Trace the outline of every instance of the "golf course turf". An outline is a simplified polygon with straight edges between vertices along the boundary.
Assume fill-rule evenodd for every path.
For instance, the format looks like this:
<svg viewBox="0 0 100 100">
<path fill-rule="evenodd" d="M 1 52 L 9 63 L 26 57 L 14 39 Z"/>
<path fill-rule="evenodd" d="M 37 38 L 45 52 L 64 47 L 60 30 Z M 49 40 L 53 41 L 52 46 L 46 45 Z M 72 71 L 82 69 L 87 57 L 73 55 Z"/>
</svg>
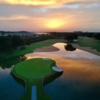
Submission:
<svg viewBox="0 0 100 100">
<path fill-rule="evenodd" d="M 48 77 L 53 75 L 53 74 L 57 72 L 51 69 L 53 68 L 51 67 L 55 66 L 55 61 L 51 59 L 48 60 L 40 58 L 33 58 L 35 59 L 26 60 L 17 64 L 13 67 L 12 72 L 16 77 L 21 79 L 25 81 L 26 88 L 26 92 L 24 97 L 21 98 L 21 100 L 32 100 L 32 87 L 35 86 L 36 86 L 37 92 L 36 97 L 37 99 L 35 100 L 52 100 L 44 93 L 43 86 L 43 80 Z"/>
<path fill-rule="evenodd" d="M 80 36 L 79 35 L 77 44 L 82 47 L 91 47 L 91 49 L 96 49 L 97 52 L 100 52 L 100 40 L 98 40 L 94 38 L 84 37 Z"/>
<path fill-rule="evenodd" d="M 22 56 L 26 54 L 31 53 L 38 48 L 39 48 L 52 45 L 53 44 L 59 42 L 65 42 L 65 40 L 61 39 L 48 39 L 50 40 L 46 40 L 38 42 L 33 43 L 29 45 L 26 45 L 24 50 L 16 50 L 14 51 L 10 54 L 8 54 L 4 52 L 0 53 L 0 57 L 3 58 L 7 57 L 5 58 L 15 57 Z"/>
</svg>

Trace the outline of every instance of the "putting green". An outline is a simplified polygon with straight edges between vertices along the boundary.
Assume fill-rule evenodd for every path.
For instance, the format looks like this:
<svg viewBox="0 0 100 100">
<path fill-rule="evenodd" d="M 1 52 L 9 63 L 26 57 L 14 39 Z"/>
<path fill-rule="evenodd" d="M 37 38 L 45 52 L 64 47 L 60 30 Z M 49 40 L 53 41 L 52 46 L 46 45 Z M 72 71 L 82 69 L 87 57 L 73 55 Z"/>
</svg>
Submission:
<svg viewBox="0 0 100 100">
<path fill-rule="evenodd" d="M 50 98 L 44 93 L 43 86 L 43 80 L 49 76 L 53 75 L 56 71 L 52 70 L 52 67 L 55 66 L 55 61 L 51 59 L 33 58 L 35 59 L 26 60 L 17 64 L 13 67 L 12 72 L 15 76 L 24 80 L 25 82 L 26 87 L 26 91 L 25 96 L 20 99 L 23 100 L 33 100 L 31 99 L 32 95 L 32 86 L 36 86 L 37 88 L 37 94 L 36 96 L 37 100 L 50 100 Z"/>
<path fill-rule="evenodd" d="M 54 70 L 52 70 L 52 66 L 56 65 L 55 64 L 55 61 L 51 60 L 45 60 L 41 58 L 34 58 L 36 59 L 32 59 L 21 62 L 16 65 L 15 66 L 13 69 L 14 74 L 19 77 L 24 79 L 28 78 L 26 79 L 42 78 L 43 78 L 49 75 L 50 74 L 52 74 L 50 73 Z"/>
</svg>

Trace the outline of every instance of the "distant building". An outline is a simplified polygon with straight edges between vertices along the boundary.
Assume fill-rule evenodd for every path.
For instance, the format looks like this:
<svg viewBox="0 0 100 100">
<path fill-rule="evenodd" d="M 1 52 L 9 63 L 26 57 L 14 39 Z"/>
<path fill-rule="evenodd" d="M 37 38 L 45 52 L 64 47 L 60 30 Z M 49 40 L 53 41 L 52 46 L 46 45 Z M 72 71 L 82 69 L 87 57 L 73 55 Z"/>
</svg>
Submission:
<svg viewBox="0 0 100 100">
<path fill-rule="evenodd" d="M 8 36 L 9 35 L 14 36 L 12 35 L 25 36 L 36 37 L 40 37 L 38 36 L 40 35 L 32 32 L 21 31 L 17 32 L 4 32 L 3 30 L 3 34 L 0 30 L 0 36 Z"/>
</svg>

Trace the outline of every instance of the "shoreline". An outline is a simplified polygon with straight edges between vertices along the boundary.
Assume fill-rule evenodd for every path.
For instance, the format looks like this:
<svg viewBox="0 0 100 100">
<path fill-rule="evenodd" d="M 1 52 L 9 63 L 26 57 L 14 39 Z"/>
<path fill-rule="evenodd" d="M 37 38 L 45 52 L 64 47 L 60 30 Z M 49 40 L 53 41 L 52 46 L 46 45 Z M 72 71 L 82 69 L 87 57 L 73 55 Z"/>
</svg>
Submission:
<svg viewBox="0 0 100 100">
<path fill-rule="evenodd" d="M 90 53 L 94 54 L 98 56 L 100 56 L 100 52 L 96 52 L 98 51 L 95 49 L 91 49 L 91 47 L 82 47 L 77 44 L 73 44 L 72 42 L 73 47 L 75 47 L 77 49 L 83 50 Z M 34 52 L 50 52 L 57 51 L 61 50 L 57 48 L 52 45 L 50 46 L 49 46 L 41 48 L 36 49 Z"/>
<path fill-rule="evenodd" d="M 98 51 L 95 49 L 90 48 L 92 47 L 82 47 L 77 44 L 73 44 L 72 42 L 73 48 L 74 46 L 77 50 L 77 48 L 81 50 L 83 50 L 96 55 L 99 56 L 100 56 L 100 52 L 96 52 Z"/>
</svg>

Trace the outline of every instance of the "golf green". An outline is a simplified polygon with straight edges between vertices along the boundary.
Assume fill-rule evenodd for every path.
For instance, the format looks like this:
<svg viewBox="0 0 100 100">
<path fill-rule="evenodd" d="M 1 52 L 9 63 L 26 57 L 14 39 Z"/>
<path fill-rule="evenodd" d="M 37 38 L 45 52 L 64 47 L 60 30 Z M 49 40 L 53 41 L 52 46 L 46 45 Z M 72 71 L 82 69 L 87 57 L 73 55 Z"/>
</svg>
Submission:
<svg viewBox="0 0 100 100">
<path fill-rule="evenodd" d="M 20 99 L 23 100 L 32 100 L 32 87 L 35 86 L 36 86 L 36 91 L 35 89 L 36 93 L 36 97 L 37 99 L 35 100 L 50 100 L 50 98 L 44 93 L 43 86 L 43 80 L 48 77 L 53 75 L 56 71 L 53 70 L 52 67 L 55 66 L 55 61 L 51 59 L 33 58 L 35 59 L 26 60 L 17 64 L 13 67 L 12 72 L 15 76 L 24 80 L 25 81 L 26 91 L 25 96 Z"/>
<path fill-rule="evenodd" d="M 52 71 L 53 73 L 52 66 L 56 65 L 55 64 L 55 61 L 51 60 L 45 60 L 41 58 L 34 58 L 36 59 L 32 59 L 21 62 L 16 65 L 15 66 L 12 71 L 13 71 L 15 75 L 21 78 L 26 79 L 26 78 L 29 79 L 39 78 L 43 78 L 51 74 Z"/>
</svg>

